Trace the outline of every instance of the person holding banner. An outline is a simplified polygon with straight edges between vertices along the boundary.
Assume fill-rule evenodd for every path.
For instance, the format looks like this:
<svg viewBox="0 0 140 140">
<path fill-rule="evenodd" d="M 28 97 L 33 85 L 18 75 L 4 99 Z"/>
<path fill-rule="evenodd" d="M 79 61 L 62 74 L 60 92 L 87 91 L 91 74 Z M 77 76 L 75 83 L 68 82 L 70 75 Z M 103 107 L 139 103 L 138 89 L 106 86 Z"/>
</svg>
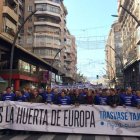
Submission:
<svg viewBox="0 0 140 140">
<path fill-rule="evenodd" d="M 25 97 L 23 96 L 24 92 L 19 90 L 15 92 L 16 98 L 15 96 L 15 101 L 22 102 L 26 102 L 27 101 Z"/>
<path fill-rule="evenodd" d="M 136 91 L 136 96 L 133 96 L 132 100 L 132 104 L 133 106 L 138 108 L 139 110 L 140 108 L 140 91 Z"/>
<path fill-rule="evenodd" d="M 6 89 L 6 93 L 2 95 L 2 101 L 15 101 L 15 94 L 13 92 L 12 94 L 11 87 L 7 87 Z"/>
<path fill-rule="evenodd" d="M 97 97 L 96 100 L 97 105 L 107 105 L 107 92 L 106 94 L 107 89 L 103 89 Z"/>
<path fill-rule="evenodd" d="M 112 107 L 116 107 L 120 105 L 120 98 L 118 94 L 117 96 L 115 89 L 112 88 L 108 91 L 110 91 L 110 94 L 107 98 L 107 104 Z"/>
<path fill-rule="evenodd" d="M 69 99 L 67 95 L 66 97 L 66 94 L 64 90 L 62 90 L 61 93 L 61 95 L 58 99 L 58 104 L 61 105 L 70 105 L 71 104 L 70 97 Z"/>
<path fill-rule="evenodd" d="M 30 102 L 33 103 L 42 103 L 43 102 L 42 98 L 39 94 L 38 89 L 34 88 L 36 89 L 33 89 L 31 93 L 31 97 Z"/>
<path fill-rule="evenodd" d="M 96 97 L 94 91 L 93 91 L 90 89 L 89 89 L 85 100 L 86 102 L 86 104 L 90 104 L 91 105 L 96 104 Z"/>
<path fill-rule="evenodd" d="M 43 101 L 47 104 L 48 103 L 53 104 L 54 100 L 54 95 L 52 91 L 50 86 L 48 86 L 46 91 L 43 95 L 42 98 L 43 96 Z"/>
<path fill-rule="evenodd" d="M 132 95 L 132 91 L 131 87 L 128 87 L 125 94 L 121 96 L 121 103 L 124 107 L 129 106 L 134 106 L 132 104 L 132 100 L 134 97 L 133 93 Z"/>
</svg>

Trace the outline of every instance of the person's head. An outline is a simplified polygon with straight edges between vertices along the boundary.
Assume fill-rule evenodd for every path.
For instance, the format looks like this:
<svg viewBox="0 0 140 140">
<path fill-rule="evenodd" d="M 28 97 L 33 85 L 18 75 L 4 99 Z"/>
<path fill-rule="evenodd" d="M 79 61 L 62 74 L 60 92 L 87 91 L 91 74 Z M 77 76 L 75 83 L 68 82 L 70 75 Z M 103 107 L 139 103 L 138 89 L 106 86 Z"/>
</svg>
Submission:
<svg viewBox="0 0 140 140">
<path fill-rule="evenodd" d="M 55 88 L 53 91 L 54 94 L 58 94 L 58 88 Z"/>
<path fill-rule="evenodd" d="M 11 92 L 11 87 L 7 87 L 6 89 L 6 93 L 10 94 Z"/>
<path fill-rule="evenodd" d="M 65 97 L 65 91 L 63 89 L 61 92 L 61 97 Z"/>
<path fill-rule="evenodd" d="M 112 88 L 108 91 L 110 91 L 110 95 L 112 96 L 116 94 L 116 93 L 115 89 Z"/>
<path fill-rule="evenodd" d="M 92 91 L 93 90 L 89 89 L 87 95 L 87 96 L 91 96 L 92 95 Z"/>
<path fill-rule="evenodd" d="M 47 93 L 51 93 L 51 87 L 49 85 L 47 88 Z"/>
<path fill-rule="evenodd" d="M 88 88 L 84 88 L 84 91 L 83 92 L 87 94 L 88 92 Z"/>
<path fill-rule="evenodd" d="M 132 88 L 130 87 L 128 87 L 126 91 L 126 92 L 128 95 L 132 94 Z"/>
<path fill-rule="evenodd" d="M 22 92 L 20 90 L 16 90 L 18 91 L 15 91 L 15 93 L 17 97 L 21 97 L 22 96 Z"/>
<path fill-rule="evenodd" d="M 106 89 L 103 89 L 101 95 L 103 96 L 107 96 Z"/>
<path fill-rule="evenodd" d="M 37 89 L 35 87 L 32 91 L 32 95 L 35 96 L 37 96 L 39 93 Z"/>
<path fill-rule="evenodd" d="M 140 96 L 140 90 L 138 90 L 137 92 L 136 90 L 136 94 L 139 98 Z"/>
</svg>

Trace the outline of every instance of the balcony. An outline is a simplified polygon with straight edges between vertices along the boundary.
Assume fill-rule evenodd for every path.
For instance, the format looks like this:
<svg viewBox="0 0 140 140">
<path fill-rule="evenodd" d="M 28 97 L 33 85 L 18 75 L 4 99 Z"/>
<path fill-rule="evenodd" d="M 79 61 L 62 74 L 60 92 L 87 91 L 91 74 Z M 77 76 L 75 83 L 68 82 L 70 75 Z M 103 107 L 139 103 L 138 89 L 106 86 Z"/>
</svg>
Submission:
<svg viewBox="0 0 140 140">
<path fill-rule="evenodd" d="M 36 21 L 35 20 L 34 25 L 46 25 L 54 27 L 61 28 L 60 24 L 52 23 L 53 22 L 41 21 Z"/>
<path fill-rule="evenodd" d="M 47 0 L 35 0 L 35 4 L 45 4 L 45 3 L 59 7 L 61 7 L 60 3 L 54 2 Z"/>
<path fill-rule="evenodd" d="M 44 10 L 40 9 L 38 9 L 40 10 L 35 13 L 37 15 L 44 15 L 51 16 L 53 19 L 53 16 L 56 20 L 61 21 L 61 15 L 60 14 L 48 11 L 46 10 L 48 9 L 42 9 Z"/>
<path fill-rule="evenodd" d="M 3 6 L 3 14 L 7 14 L 8 15 L 17 22 L 18 22 L 18 15 L 19 14 L 15 13 L 15 11 L 11 9 L 11 8 L 7 6 Z"/>
</svg>

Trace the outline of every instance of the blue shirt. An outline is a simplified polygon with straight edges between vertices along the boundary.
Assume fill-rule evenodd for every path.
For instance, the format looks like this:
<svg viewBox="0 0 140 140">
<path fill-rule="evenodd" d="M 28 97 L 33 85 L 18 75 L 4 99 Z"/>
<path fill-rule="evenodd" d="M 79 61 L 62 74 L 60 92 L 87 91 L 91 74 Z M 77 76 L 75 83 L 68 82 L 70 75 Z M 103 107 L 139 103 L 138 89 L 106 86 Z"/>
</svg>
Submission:
<svg viewBox="0 0 140 140">
<path fill-rule="evenodd" d="M 98 105 L 107 105 L 107 96 L 104 96 L 100 95 L 96 97 L 96 100 L 98 101 L 96 101 Z"/>
<path fill-rule="evenodd" d="M 8 94 L 10 93 L 5 93 L 7 94 L 3 94 L 2 97 L 2 101 L 14 101 L 15 99 L 15 94 L 13 93 Z"/>
<path fill-rule="evenodd" d="M 52 103 L 54 100 L 54 94 L 52 93 L 44 93 L 42 96 L 44 101 L 48 103 Z"/>
<path fill-rule="evenodd" d="M 26 100 L 27 99 L 23 96 L 18 96 L 17 98 L 16 96 L 16 101 L 21 102 L 25 102 Z"/>
<path fill-rule="evenodd" d="M 135 106 L 135 107 L 140 105 L 140 97 L 138 96 L 133 96 L 132 101 L 133 106 Z"/>
<path fill-rule="evenodd" d="M 132 101 L 133 95 L 131 93 L 130 95 L 125 94 L 123 95 L 122 95 L 121 99 L 122 97 L 121 101 L 122 99 L 122 105 L 131 106 L 132 106 Z"/>
<path fill-rule="evenodd" d="M 66 97 L 68 96 L 62 97 L 60 96 L 58 100 L 58 103 L 62 105 L 69 105 L 70 103 L 70 98 Z"/>
<path fill-rule="evenodd" d="M 25 99 L 29 100 L 30 98 L 30 93 L 29 92 L 25 92 L 23 96 Z"/>
</svg>

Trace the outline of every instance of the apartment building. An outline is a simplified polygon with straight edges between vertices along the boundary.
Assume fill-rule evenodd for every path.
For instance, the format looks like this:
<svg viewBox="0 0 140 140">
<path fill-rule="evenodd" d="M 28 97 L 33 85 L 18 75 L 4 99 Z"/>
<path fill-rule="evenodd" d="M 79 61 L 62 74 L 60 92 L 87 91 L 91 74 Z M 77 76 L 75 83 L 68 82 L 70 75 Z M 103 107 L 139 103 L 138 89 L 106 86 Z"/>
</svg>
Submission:
<svg viewBox="0 0 140 140">
<path fill-rule="evenodd" d="M 140 0 L 135 0 L 131 1 L 127 0 L 119 0 L 118 3 L 118 21 L 119 21 L 121 25 L 122 35 L 123 56 L 124 69 L 125 87 L 130 86 L 134 89 L 139 89 L 140 85 L 140 65 L 139 61 L 140 51 L 139 52 L 140 38 L 139 34 L 140 32 L 140 25 L 134 18 L 135 16 L 137 20 L 140 21 Z M 130 12 L 130 13 L 123 9 L 122 6 Z M 134 16 L 134 17 L 132 16 L 133 14 Z"/>
<path fill-rule="evenodd" d="M 9 73 L 10 62 L 11 56 L 11 49 L 13 41 L 14 38 L 17 31 L 23 22 L 24 20 L 24 0 L 0 0 L 0 77 L 4 79 L 2 82 L 0 80 L 0 89 L 2 90 L 6 86 L 8 85 L 8 81 L 10 76 Z M 15 90 L 19 90 L 21 87 L 25 86 L 42 84 L 44 81 L 48 81 L 49 77 L 45 76 L 43 80 L 43 73 L 41 78 L 40 71 L 41 70 L 46 70 L 50 71 L 50 70 L 54 73 L 58 73 L 58 70 L 53 67 L 50 66 L 47 62 L 42 59 L 41 59 L 32 53 L 29 52 L 22 47 L 17 44 L 24 44 L 23 38 L 22 38 L 24 34 L 24 30 L 22 30 L 19 35 L 17 41 L 16 46 L 15 44 L 14 55 L 12 73 L 11 78 L 12 76 L 12 85 Z"/>
<path fill-rule="evenodd" d="M 110 86 L 115 87 L 123 87 L 123 66 L 122 49 L 121 36 L 121 32 L 120 23 L 117 21 L 115 21 L 114 24 L 112 24 L 108 38 L 106 45 L 106 59 L 107 69 L 107 73 L 109 81 Z"/>
<path fill-rule="evenodd" d="M 60 70 L 60 73 L 66 73 L 65 77 L 69 77 L 66 75 L 68 75 L 73 79 L 74 71 L 73 70 L 69 71 L 70 67 L 74 68 L 76 64 L 77 63 L 73 61 L 73 57 L 69 56 L 67 50 L 69 49 L 68 46 L 70 46 L 66 43 L 69 42 L 69 37 L 67 37 L 67 33 L 66 20 L 67 10 L 64 5 L 62 0 L 26 0 L 25 3 L 25 12 L 24 17 L 27 17 L 32 11 L 37 10 L 37 12 L 30 19 L 25 25 L 24 30 L 24 40 L 23 47 L 27 49 L 28 51 L 32 52 L 52 65 L 56 67 Z M 71 42 L 74 42 L 73 44 L 71 43 L 71 50 L 75 50 L 75 39 Z M 68 64 L 65 64 L 67 60 Z M 59 54 L 56 56 L 57 52 Z"/>
</svg>

